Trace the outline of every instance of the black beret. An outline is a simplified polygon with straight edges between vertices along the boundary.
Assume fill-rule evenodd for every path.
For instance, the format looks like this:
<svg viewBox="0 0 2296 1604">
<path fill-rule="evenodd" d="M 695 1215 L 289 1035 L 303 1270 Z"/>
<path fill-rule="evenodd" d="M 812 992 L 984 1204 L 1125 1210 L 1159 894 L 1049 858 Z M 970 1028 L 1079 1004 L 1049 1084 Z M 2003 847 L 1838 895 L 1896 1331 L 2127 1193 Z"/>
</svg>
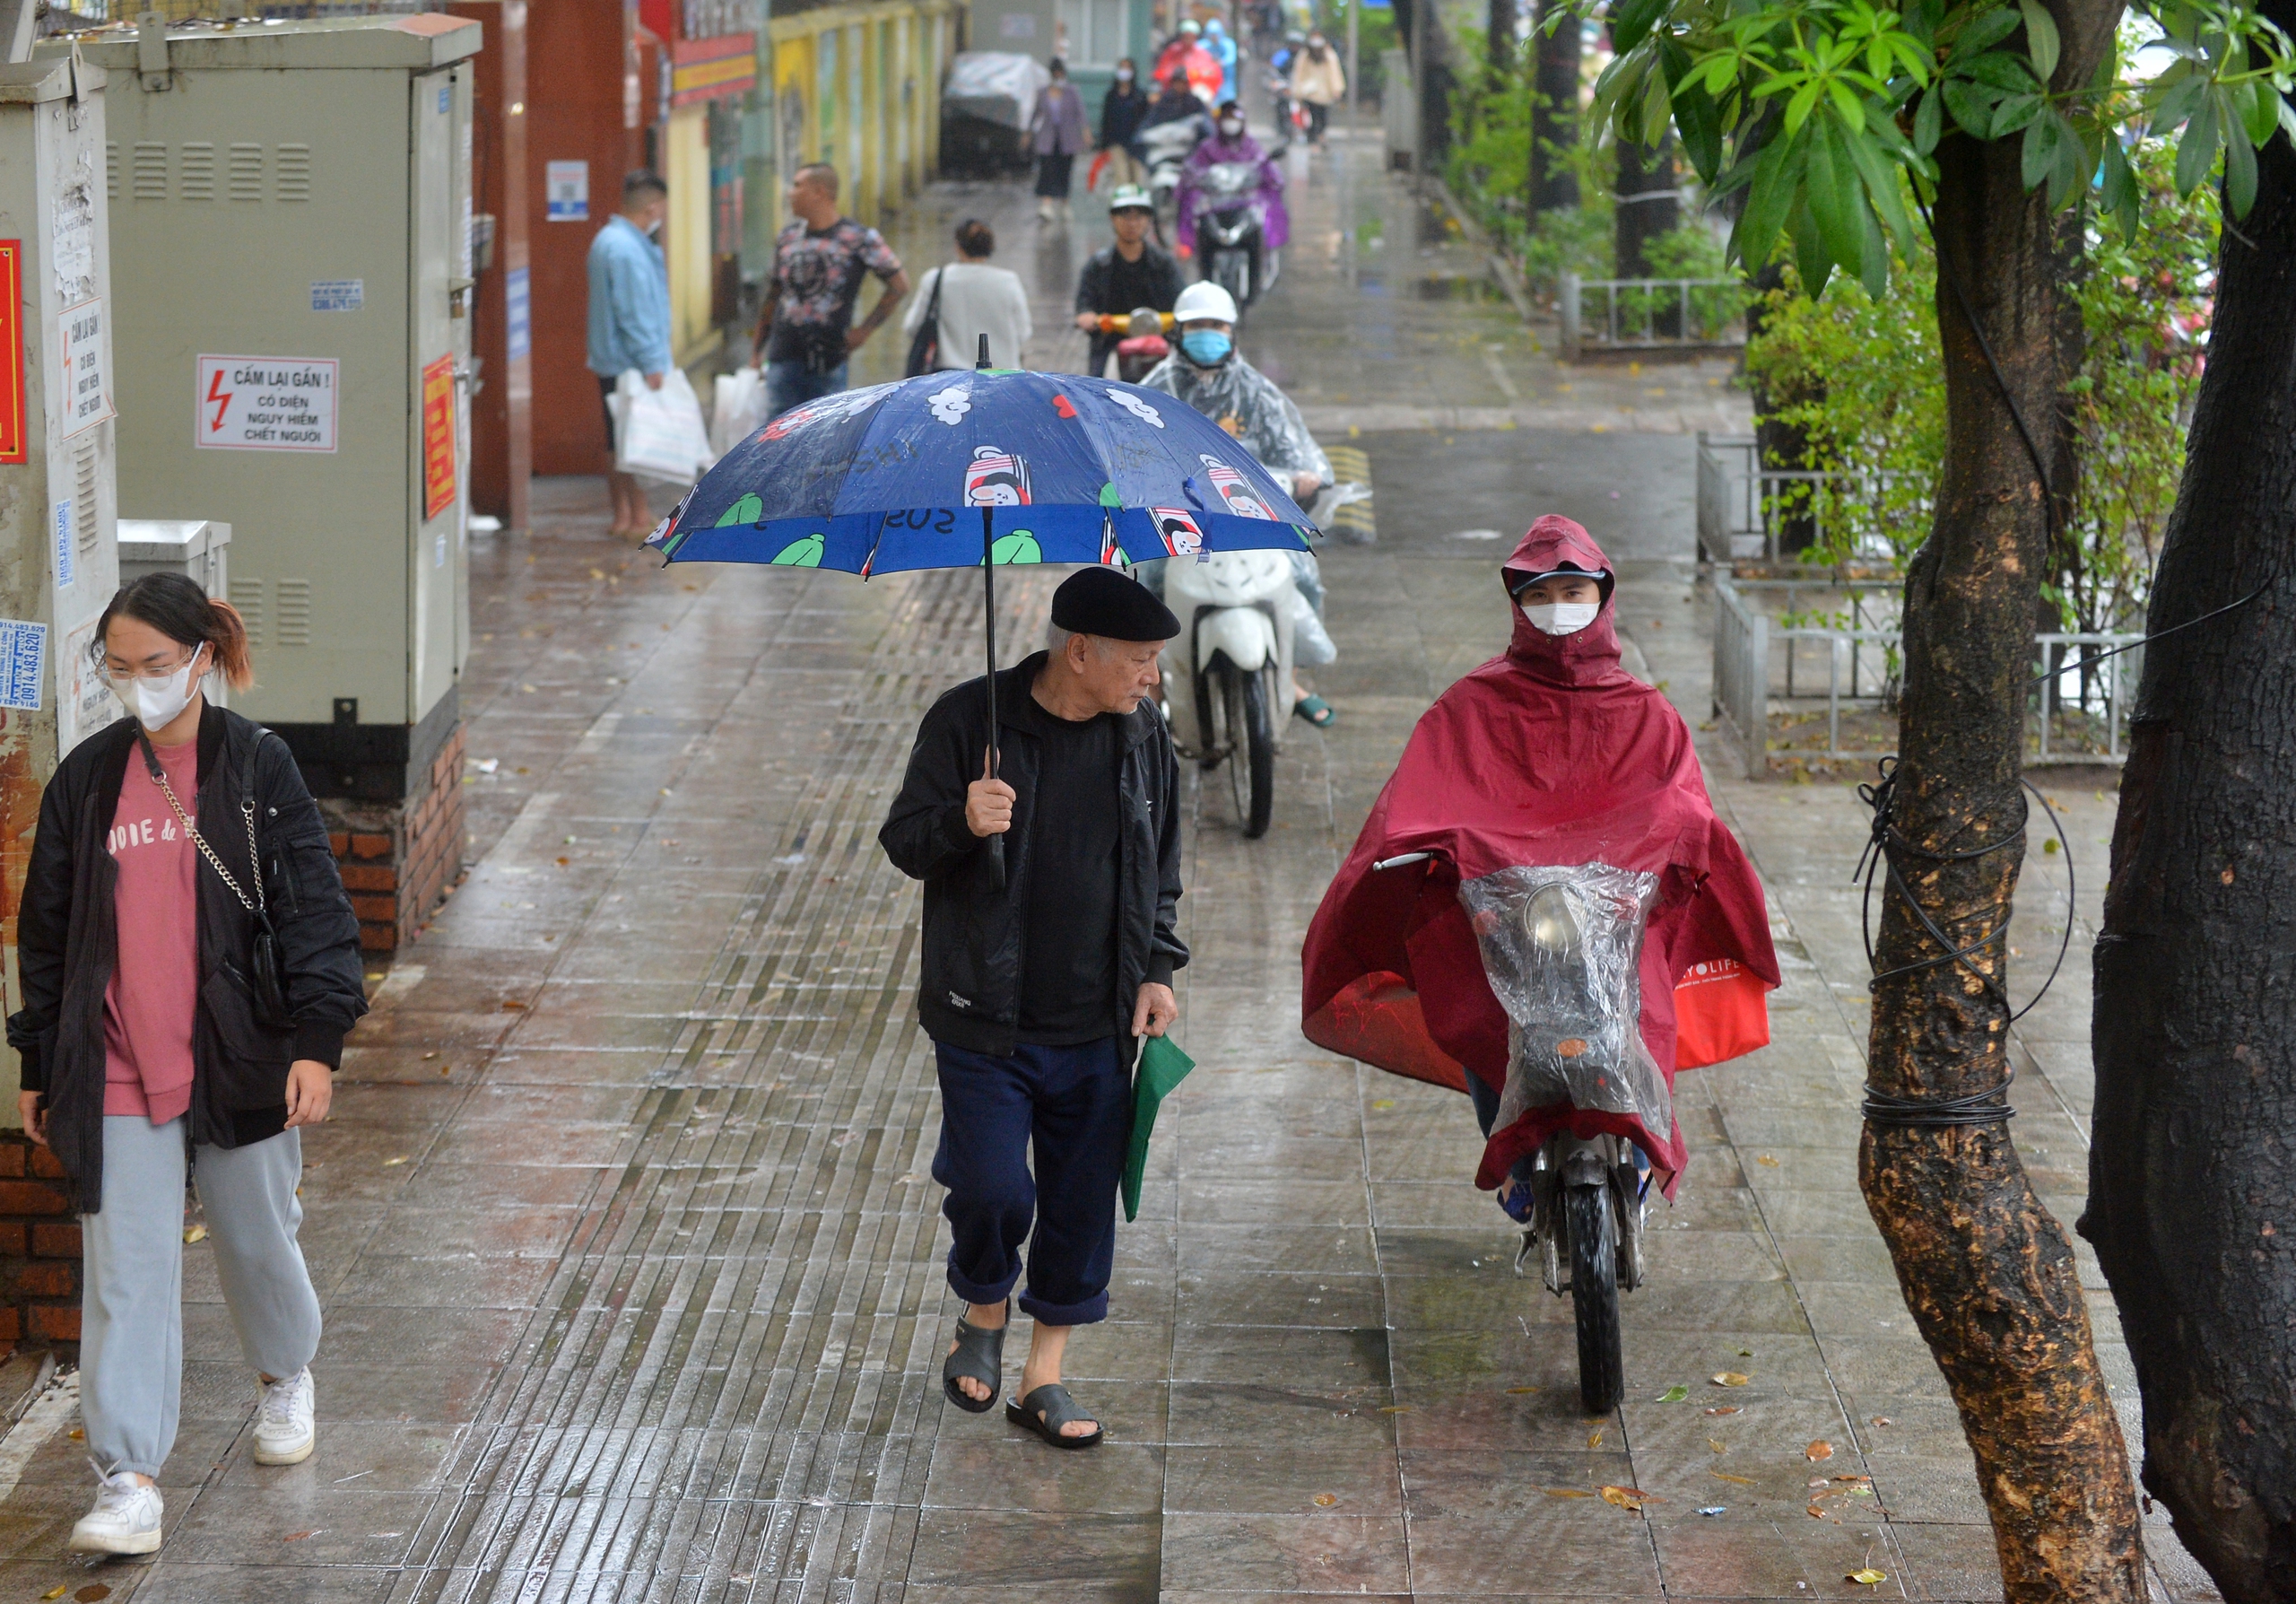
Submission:
<svg viewBox="0 0 2296 1604">
<path fill-rule="evenodd" d="M 1052 601 L 1051 621 L 1057 627 L 1075 633 L 1132 642 L 1163 641 L 1178 635 L 1180 628 L 1177 616 L 1144 586 L 1109 567 L 1098 565 L 1081 569 L 1058 586 Z"/>
</svg>

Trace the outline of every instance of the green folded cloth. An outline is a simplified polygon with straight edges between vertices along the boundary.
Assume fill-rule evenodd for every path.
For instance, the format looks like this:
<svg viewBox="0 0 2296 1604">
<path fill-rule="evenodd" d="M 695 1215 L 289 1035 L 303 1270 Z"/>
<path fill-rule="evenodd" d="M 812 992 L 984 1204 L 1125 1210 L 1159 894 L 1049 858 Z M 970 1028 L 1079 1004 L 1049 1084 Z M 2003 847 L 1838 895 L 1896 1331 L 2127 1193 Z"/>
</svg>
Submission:
<svg viewBox="0 0 2296 1604">
<path fill-rule="evenodd" d="M 1178 1086 L 1194 1067 L 1194 1061 L 1166 1035 L 1144 1038 L 1136 1068 L 1129 1142 L 1120 1188 L 1127 1223 L 1136 1220 L 1150 1138 L 1161 1101 Z"/>
</svg>

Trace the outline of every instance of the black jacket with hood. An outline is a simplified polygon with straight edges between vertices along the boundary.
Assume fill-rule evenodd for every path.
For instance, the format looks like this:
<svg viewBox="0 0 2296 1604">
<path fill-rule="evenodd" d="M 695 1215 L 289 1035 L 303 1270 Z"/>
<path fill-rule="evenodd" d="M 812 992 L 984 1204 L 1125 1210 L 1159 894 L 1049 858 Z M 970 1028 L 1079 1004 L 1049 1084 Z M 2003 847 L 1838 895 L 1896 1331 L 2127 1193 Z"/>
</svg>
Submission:
<svg viewBox="0 0 2296 1604">
<path fill-rule="evenodd" d="M 195 1029 L 190 1138 L 228 1149 L 268 1138 L 284 1129 L 286 1077 L 292 1061 L 309 1059 L 339 1068 L 344 1037 L 366 1008 L 357 920 L 341 882 L 324 824 L 284 741 L 242 716 L 208 704 L 197 732 L 198 831 L 243 888 L 254 893 L 243 801 L 252 800 L 267 905 L 274 931 L 293 1028 L 274 1031 L 258 1021 L 248 979 L 256 921 L 204 858 L 195 879 L 200 981 Z M 7 1019 L 7 1040 L 22 1057 L 22 1089 L 43 1094 L 48 1144 L 78 1189 L 80 1209 L 96 1213 L 101 1199 L 102 1121 L 106 1080 L 105 995 L 117 960 L 117 865 L 106 844 L 129 761 L 142 762 L 132 717 L 91 736 L 66 755 L 44 790 L 17 926 L 23 1007 Z"/>
<path fill-rule="evenodd" d="M 918 1012 L 928 1036 L 964 1050 L 1001 1056 L 1013 1053 L 1017 1042 L 1039 748 L 1023 710 L 1048 655 L 1040 651 L 996 676 L 1001 777 L 1016 792 L 1012 829 L 1004 836 L 1006 884 L 995 889 L 988 856 L 964 821 L 967 789 L 985 771 L 986 681 L 968 681 L 940 697 L 920 725 L 902 786 L 879 836 L 891 863 L 925 885 Z M 1189 955 L 1176 933 L 1176 906 L 1182 889 L 1177 761 L 1163 721 L 1152 701 L 1144 701 L 1123 720 L 1118 794 L 1124 815 L 1119 834 L 1116 989 L 1109 1000 L 1110 1033 L 1129 1037 L 1138 989 L 1146 982 L 1167 984 Z"/>
</svg>

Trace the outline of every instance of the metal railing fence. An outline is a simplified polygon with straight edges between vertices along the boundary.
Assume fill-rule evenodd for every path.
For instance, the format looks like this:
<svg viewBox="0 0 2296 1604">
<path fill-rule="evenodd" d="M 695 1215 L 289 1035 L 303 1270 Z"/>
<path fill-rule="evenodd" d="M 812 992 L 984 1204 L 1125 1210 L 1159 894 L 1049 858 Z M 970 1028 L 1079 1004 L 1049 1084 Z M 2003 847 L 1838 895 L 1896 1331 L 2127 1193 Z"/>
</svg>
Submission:
<svg viewBox="0 0 2296 1604">
<path fill-rule="evenodd" d="M 1789 524 L 1807 519 L 1817 542 L 1825 539 L 1827 510 L 1848 497 L 1869 502 L 1879 498 L 1900 476 L 1893 473 L 1848 475 L 1822 471 L 1766 468 L 1761 465 L 1756 440 L 1752 435 L 1719 435 L 1700 432 L 1696 455 L 1696 514 L 1700 555 L 1711 562 L 1780 559 L 1779 540 Z M 1876 551 L 1876 560 L 1890 560 L 1892 554 Z"/>
<path fill-rule="evenodd" d="M 1575 362 L 1589 346 L 1629 351 L 1737 346 L 1744 344 L 1744 306 L 1748 293 L 1744 281 L 1736 278 L 1589 279 L 1564 271 L 1558 280 L 1558 316 L 1562 359 Z M 1598 329 L 1588 330 L 1587 315 L 1591 301 L 1602 303 Z M 1734 309 L 1719 318 L 1710 315 L 1717 304 Z M 1671 320 L 1671 331 L 1660 327 Z"/>
</svg>

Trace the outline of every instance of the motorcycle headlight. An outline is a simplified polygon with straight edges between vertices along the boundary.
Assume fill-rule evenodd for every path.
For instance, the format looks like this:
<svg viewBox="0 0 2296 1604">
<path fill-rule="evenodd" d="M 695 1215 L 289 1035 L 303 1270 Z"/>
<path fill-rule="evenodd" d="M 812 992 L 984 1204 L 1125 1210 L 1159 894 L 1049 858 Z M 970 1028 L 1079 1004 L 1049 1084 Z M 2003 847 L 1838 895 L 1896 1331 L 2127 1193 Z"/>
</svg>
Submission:
<svg viewBox="0 0 2296 1604">
<path fill-rule="evenodd" d="M 1522 917 L 1525 933 L 1543 955 L 1558 959 L 1569 958 L 1579 951 L 1582 938 L 1580 926 L 1568 893 L 1561 884 L 1551 884 L 1537 890 L 1527 902 Z"/>
</svg>

